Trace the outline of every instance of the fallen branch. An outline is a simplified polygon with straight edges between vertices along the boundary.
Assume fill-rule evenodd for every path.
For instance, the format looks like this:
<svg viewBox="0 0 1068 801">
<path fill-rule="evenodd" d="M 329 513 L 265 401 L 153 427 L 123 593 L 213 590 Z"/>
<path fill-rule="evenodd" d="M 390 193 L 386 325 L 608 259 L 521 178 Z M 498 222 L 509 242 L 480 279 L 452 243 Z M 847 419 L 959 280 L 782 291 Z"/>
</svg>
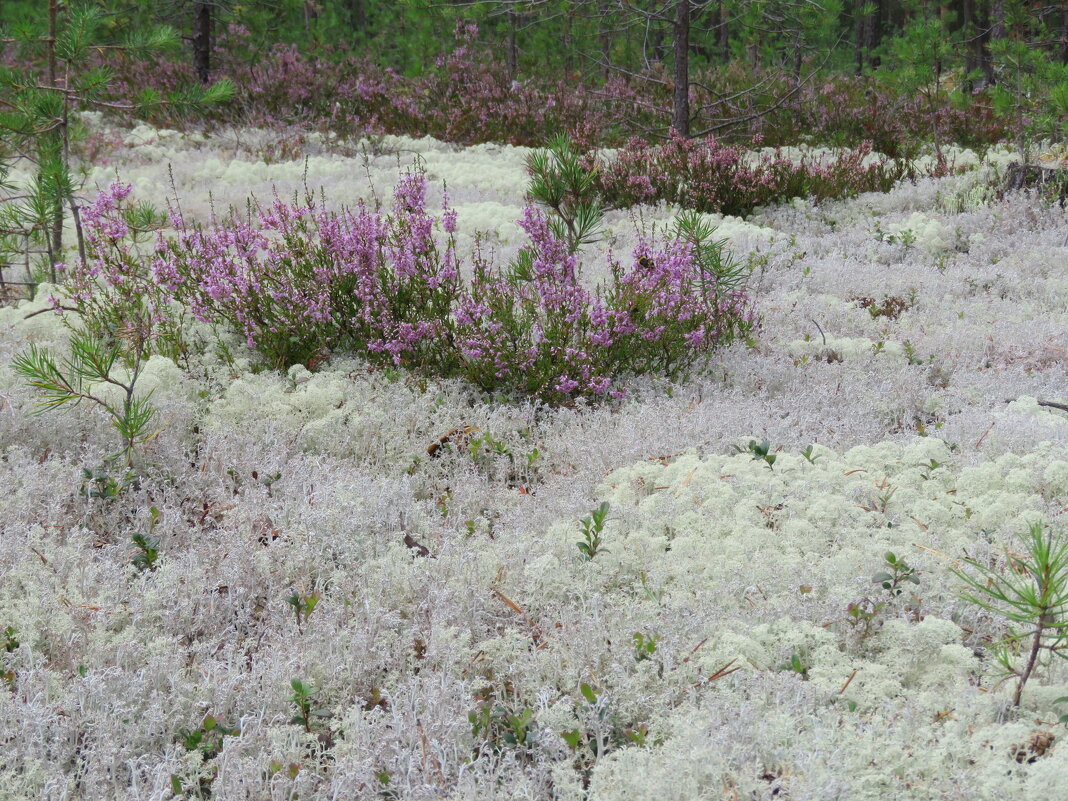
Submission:
<svg viewBox="0 0 1068 801">
<path fill-rule="evenodd" d="M 1068 412 L 1068 404 L 1051 401 L 1037 400 L 1036 403 L 1040 406 L 1052 408 Z M 1004 399 L 1004 403 L 1011 403 L 1019 399 L 1017 398 Z"/>
</svg>

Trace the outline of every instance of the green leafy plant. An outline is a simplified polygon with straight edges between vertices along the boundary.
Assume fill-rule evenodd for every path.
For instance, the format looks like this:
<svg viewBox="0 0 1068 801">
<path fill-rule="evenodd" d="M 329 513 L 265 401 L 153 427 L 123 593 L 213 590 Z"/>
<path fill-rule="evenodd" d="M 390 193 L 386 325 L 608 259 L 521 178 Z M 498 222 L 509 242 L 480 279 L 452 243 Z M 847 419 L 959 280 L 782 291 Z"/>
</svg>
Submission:
<svg viewBox="0 0 1068 801">
<path fill-rule="evenodd" d="M 506 748 L 518 748 L 530 744 L 533 740 L 532 726 L 534 719 L 534 713 L 532 709 L 525 707 L 513 713 L 502 705 L 492 703 L 492 698 L 487 698 L 468 714 L 472 729 L 472 735 L 484 744 L 488 745 L 498 754 Z"/>
<path fill-rule="evenodd" d="M 781 670 L 794 672 L 801 676 L 803 679 L 807 680 L 810 667 L 808 661 L 803 653 L 795 651 L 787 662 L 779 668 Z"/>
<path fill-rule="evenodd" d="M 4 648 L 5 652 L 11 653 L 18 649 L 21 644 L 17 637 L 18 631 L 14 626 L 6 625 L 2 632 Z"/>
<path fill-rule="evenodd" d="M 1068 696 L 1063 696 L 1054 700 L 1053 705 L 1058 706 L 1061 704 L 1068 704 Z M 1060 714 L 1057 722 L 1064 723 L 1068 723 L 1068 713 Z"/>
<path fill-rule="evenodd" d="M 630 745 L 643 747 L 649 744 L 649 730 L 646 723 L 620 717 L 614 710 L 610 698 L 587 683 L 580 683 L 579 694 L 582 700 L 577 704 L 576 711 L 580 727 L 559 731 L 560 736 L 574 755 L 573 767 L 587 782 L 598 761 L 613 750 Z"/>
<path fill-rule="evenodd" d="M 771 446 L 769 440 L 764 440 L 758 443 L 756 440 L 750 440 L 748 444 L 745 448 L 736 445 L 734 448 L 736 453 L 748 453 L 752 455 L 753 460 L 764 461 L 767 467 L 772 470 L 774 469 L 774 464 L 777 458 L 775 454 L 770 452 Z"/>
<path fill-rule="evenodd" d="M 893 597 L 899 597 L 904 590 L 903 583 L 909 583 L 916 585 L 920 583 L 916 569 L 908 565 L 904 558 L 898 557 L 891 552 L 885 552 L 884 557 L 884 563 L 887 570 L 880 571 L 872 576 L 872 582 L 878 584 Z"/>
<path fill-rule="evenodd" d="M 177 797 L 185 797 L 188 792 L 195 798 L 209 798 L 212 785 L 218 772 L 218 767 L 213 762 L 222 751 L 224 738 L 228 736 L 235 737 L 241 733 L 238 728 L 224 726 L 213 716 L 207 714 L 196 729 L 182 729 L 179 733 L 180 742 L 187 752 L 200 752 L 203 767 L 196 776 L 171 775 L 171 789 Z"/>
<path fill-rule="evenodd" d="M 290 685 L 293 691 L 290 700 L 297 710 L 297 714 L 290 719 L 290 723 L 300 725 L 304 728 L 306 732 L 311 733 L 317 721 L 331 716 L 328 711 L 314 708 L 313 696 L 319 693 L 317 689 L 299 679 L 292 679 Z"/>
<path fill-rule="evenodd" d="M 963 599 L 1001 615 L 1013 624 L 1022 624 L 1022 631 L 1009 630 L 1009 634 L 993 647 L 995 656 L 1007 675 L 1017 677 L 1012 705 L 1019 706 L 1024 689 L 1044 653 L 1066 659 L 1068 647 L 1068 537 L 1035 521 L 1023 539 L 1024 554 L 1009 554 L 1002 570 L 969 558 L 963 560 L 971 571 L 954 568 L 953 573 L 967 585 L 961 595 Z M 1017 667 L 1015 658 L 1022 645 L 1026 650 L 1023 668 Z"/>
<path fill-rule="evenodd" d="M 590 561 L 599 553 L 606 551 L 602 543 L 602 535 L 609 509 L 609 503 L 604 501 L 586 517 L 581 520 L 581 526 L 584 539 L 576 544 L 584 561 Z"/>
<path fill-rule="evenodd" d="M 802 457 L 806 459 L 809 463 L 814 465 L 815 463 L 820 457 L 814 453 L 814 447 L 811 443 L 801 453 Z"/>
<path fill-rule="evenodd" d="M 921 469 L 921 473 L 920 476 L 922 480 L 926 481 L 931 479 L 935 471 L 942 466 L 942 463 L 930 458 L 928 463 L 920 465 Z"/>
<path fill-rule="evenodd" d="M 865 598 L 849 604 L 846 611 L 847 616 L 845 620 L 855 630 L 860 630 L 863 637 L 870 635 L 874 623 L 879 617 L 885 607 L 885 602 L 878 602 Z"/>
<path fill-rule="evenodd" d="M 638 632 L 632 635 L 632 640 L 634 647 L 636 661 L 643 661 L 651 658 L 656 653 L 659 638 L 654 635 L 649 635 Z"/>
<path fill-rule="evenodd" d="M 101 499 L 107 501 L 115 499 L 129 486 L 135 485 L 138 479 L 137 473 L 132 470 L 127 470 L 117 477 L 113 475 L 108 465 L 104 464 L 92 469 L 83 467 L 82 472 L 83 481 L 79 491 L 80 495 L 88 499 Z"/>
<path fill-rule="evenodd" d="M 132 537 L 132 543 L 137 549 L 131 561 L 134 566 L 140 571 L 152 571 L 156 569 L 159 555 L 159 540 L 151 535 L 161 519 L 162 514 L 154 505 L 150 510 L 149 528 L 147 533 L 137 532 Z"/>
<path fill-rule="evenodd" d="M 302 630 L 303 623 L 308 619 L 317 606 L 320 599 L 320 597 L 317 593 L 313 593 L 303 596 L 296 592 L 287 598 L 287 603 L 293 608 L 297 624 L 298 630 Z"/>
<path fill-rule="evenodd" d="M 70 353 L 60 363 L 50 351 L 31 345 L 30 350 L 17 356 L 13 362 L 13 369 L 43 396 L 38 405 L 38 414 L 67 405 L 75 406 L 85 400 L 102 409 L 111 419 L 111 423 L 121 440 L 123 449 L 112 458 L 121 457 L 128 468 L 134 463 L 135 447 L 153 439 L 158 432 L 150 431 L 149 425 L 156 413 L 148 395 L 136 395 L 136 385 L 143 371 L 143 350 L 135 344 L 131 352 L 133 362 L 125 377 L 116 376 L 116 364 L 124 350 L 117 341 L 105 342 L 85 332 L 73 332 L 70 338 Z M 115 398 L 113 393 L 101 392 L 103 385 L 110 385 L 121 390 L 120 398 Z"/>
</svg>

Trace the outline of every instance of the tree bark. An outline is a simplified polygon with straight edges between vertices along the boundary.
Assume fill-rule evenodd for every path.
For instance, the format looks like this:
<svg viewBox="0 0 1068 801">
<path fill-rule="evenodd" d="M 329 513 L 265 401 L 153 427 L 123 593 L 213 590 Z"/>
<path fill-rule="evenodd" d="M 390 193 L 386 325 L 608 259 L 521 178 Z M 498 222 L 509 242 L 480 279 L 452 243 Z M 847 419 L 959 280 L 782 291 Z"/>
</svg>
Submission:
<svg viewBox="0 0 1068 801">
<path fill-rule="evenodd" d="M 1068 0 L 1061 0 L 1061 20 L 1060 43 L 1060 59 L 1063 64 L 1068 64 Z"/>
<path fill-rule="evenodd" d="M 855 73 L 858 77 L 863 73 L 864 63 L 865 16 L 863 11 L 866 4 L 865 0 L 855 0 L 853 20 L 854 26 L 854 63 Z"/>
<path fill-rule="evenodd" d="M 976 9 L 975 0 L 962 0 L 961 15 L 962 30 L 965 41 L 965 73 L 970 74 L 978 70 L 981 62 L 980 52 L 981 44 L 976 23 Z"/>
<path fill-rule="evenodd" d="M 991 8 L 991 14 L 992 18 L 991 22 L 990 37 L 991 41 L 999 41 L 1005 39 L 1007 34 L 1005 21 L 1006 17 L 1004 0 L 993 0 Z"/>
<path fill-rule="evenodd" d="M 62 258 L 63 240 L 63 198 L 58 195 L 55 199 L 55 207 L 52 212 L 52 229 L 44 235 L 49 241 L 50 280 L 55 284 L 57 279 L 56 264 Z M 56 89 L 58 77 L 57 72 L 58 62 L 56 48 L 58 33 L 58 0 L 49 0 L 49 32 L 47 52 L 48 62 L 48 77 L 49 87 Z M 63 159 L 64 169 L 67 163 L 63 145 L 66 141 L 67 94 L 63 94 L 63 129 L 53 130 L 43 134 L 49 140 L 62 137 L 64 142 L 53 148 L 59 158 Z M 57 193 L 63 192 L 58 184 L 55 188 Z"/>
<path fill-rule="evenodd" d="M 517 75 L 518 67 L 517 26 L 517 17 L 515 11 L 509 11 L 507 16 L 509 25 L 508 29 L 507 46 L 507 67 L 510 81 L 514 81 Z"/>
<path fill-rule="evenodd" d="M 598 0 L 598 22 L 600 46 L 600 53 L 604 80 L 606 81 L 610 78 L 611 37 L 608 25 L 608 17 L 607 0 Z"/>
<path fill-rule="evenodd" d="M 211 61 L 212 8 L 210 3 L 197 1 L 194 7 L 194 34 L 193 38 L 194 64 L 198 79 L 205 84 L 210 83 Z"/>
<path fill-rule="evenodd" d="M 350 23 L 362 34 L 366 29 L 368 20 L 367 16 L 367 12 L 364 0 L 349 0 L 349 11 Z"/>
<path fill-rule="evenodd" d="M 691 11 L 691 0 L 677 0 L 675 28 L 674 55 L 674 81 L 673 126 L 680 135 L 688 138 L 690 134 L 689 75 L 689 42 Z"/>
<path fill-rule="evenodd" d="M 880 62 L 880 58 L 871 56 L 871 51 L 879 47 L 882 41 L 884 33 L 883 19 L 884 15 L 884 5 L 883 0 L 874 0 L 875 11 L 869 18 L 867 44 L 869 52 L 869 63 L 872 68 L 877 68 Z"/>
<path fill-rule="evenodd" d="M 730 55 L 730 34 L 728 16 L 722 1 L 719 6 L 721 19 L 718 27 L 717 40 L 722 60 L 725 62 L 729 61 Z"/>
</svg>

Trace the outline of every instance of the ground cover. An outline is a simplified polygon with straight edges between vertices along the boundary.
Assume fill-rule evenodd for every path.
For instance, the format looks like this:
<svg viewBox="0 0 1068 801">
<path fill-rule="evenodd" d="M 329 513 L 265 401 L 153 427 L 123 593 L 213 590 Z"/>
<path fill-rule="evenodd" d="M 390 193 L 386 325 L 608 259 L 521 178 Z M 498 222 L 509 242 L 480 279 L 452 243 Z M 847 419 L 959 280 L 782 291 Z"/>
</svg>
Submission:
<svg viewBox="0 0 1068 801">
<path fill-rule="evenodd" d="M 0 510 L 0 627 L 5 637 L 0 716 L 0 798 L 600 798 L 985 799 L 1047 795 L 1068 767 L 1063 723 L 1068 675 L 1057 661 L 1031 677 L 1017 710 L 990 646 L 1007 633 L 1005 618 L 959 598 L 965 557 L 1011 574 L 1005 552 L 1022 553 L 1032 523 L 1064 530 L 1068 487 L 1068 416 L 1062 408 L 1068 360 L 1064 210 L 1028 193 L 999 198 L 989 189 L 999 156 L 976 169 L 836 201 L 795 200 L 739 218 L 706 215 L 745 265 L 759 323 L 753 342 L 733 341 L 682 383 L 636 377 L 623 400 L 558 407 L 501 401 L 462 382 L 373 365 L 346 353 L 283 371 L 264 369 L 238 333 L 182 364 L 153 355 L 139 380 L 158 409 L 158 435 L 142 447 L 136 483 L 102 464 L 117 445 L 107 418 L 82 409 L 30 418 L 36 396 L 8 365 L 30 345 L 61 348 L 70 336 L 46 298 L 0 309 L 0 465 L 7 492 Z M 118 177 L 155 204 L 176 193 L 185 216 L 205 222 L 231 205 L 320 189 L 330 208 L 391 195 L 401 171 L 419 161 L 433 206 L 447 184 L 461 258 L 480 250 L 507 261 L 522 247 L 526 149 L 493 144 L 461 149 L 429 139 L 382 137 L 363 147 L 291 142 L 266 130 L 237 130 L 218 136 L 98 127 L 102 150 L 87 180 L 101 189 Z M 668 227 L 677 210 L 660 204 L 608 212 L 603 240 L 581 249 L 582 281 L 591 288 L 610 277 L 603 252 L 630 253 L 652 226 Z"/>
</svg>

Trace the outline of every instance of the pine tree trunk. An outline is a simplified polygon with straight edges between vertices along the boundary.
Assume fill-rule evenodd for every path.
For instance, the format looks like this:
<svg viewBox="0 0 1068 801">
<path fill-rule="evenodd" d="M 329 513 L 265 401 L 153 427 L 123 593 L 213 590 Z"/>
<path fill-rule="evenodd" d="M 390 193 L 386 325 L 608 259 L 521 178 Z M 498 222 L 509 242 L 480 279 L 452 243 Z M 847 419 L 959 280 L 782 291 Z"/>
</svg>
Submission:
<svg viewBox="0 0 1068 801">
<path fill-rule="evenodd" d="M 510 81 L 514 81 L 517 75 L 518 67 L 517 28 L 517 20 L 515 12 L 509 10 L 508 15 L 509 25 L 507 43 L 507 67 Z"/>
<path fill-rule="evenodd" d="M 865 19 L 863 11 L 866 4 L 865 0 L 855 0 L 854 9 L 854 59 L 855 73 L 858 77 L 863 73 L 864 63 L 864 31 L 865 27 L 864 23 Z"/>
<path fill-rule="evenodd" d="M 963 0 L 961 11 L 962 32 L 965 39 L 965 74 L 971 74 L 979 69 L 981 44 L 979 38 L 976 22 L 976 13 L 975 0 Z"/>
<path fill-rule="evenodd" d="M 53 284 L 57 281 L 56 265 L 62 257 L 63 241 L 63 197 L 55 197 L 55 206 L 52 212 L 51 230 L 45 234 L 49 241 L 50 280 Z M 58 86 L 56 42 L 58 34 L 58 0 L 49 0 L 49 33 L 47 53 L 48 57 L 48 82 L 51 89 Z M 50 143 L 49 149 L 61 158 L 66 158 L 60 143 Z M 45 138 L 51 139 L 60 137 L 60 131 L 56 129 L 44 134 Z M 64 94 L 64 119 L 66 116 L 66 98 Z M 57 185 L 57 193 L 61 191 Z"/>
<path fill-rule="evenodd" d="M 366 8 L 364 0 L 349 0 L 349 14 L 351 24 L 361 33 L 365 31 L 368 21 Z"/>
<path fill-rule="evenodd" d="M 604 80 L 608 80 L 610 76 L 611 37 L 608 25 L 608 18 L 607 0 L 598 0 L 598 20 L 600 47 L 600 54 Z"/>
<path fill-rule="evenodd" d="M 1068 64 L 1068 0 L 1061 0 L 1061 20 L 1060 43 L 1060 59 L 1063 64 Z"/>
<path fill-rule="evenodd" d="M 199 80 L 205 84 L 210 83 L 211 59 L 212 8 L 210 2 L 196 2 L 194 9 L 194 34 L 193 38 L 194 66 Z"/>
<path fill-rule="evenodd" d="M 719 25 L 717 38 L 722 60 L 726 63 L 730 58 L 730 33 L 728 15 L 724 8 L 724 4 L 721 2 L 719 7 L 721 20 Z"/>
<path fill-rule="evenodd" d="M 689 43 L 691 8 L 691 0 L 677 0 L 674 49 L 674 80 L 673 127 L 681 135 L 688 138 L 690 134 L 689 77 Z"/>
</svg>

